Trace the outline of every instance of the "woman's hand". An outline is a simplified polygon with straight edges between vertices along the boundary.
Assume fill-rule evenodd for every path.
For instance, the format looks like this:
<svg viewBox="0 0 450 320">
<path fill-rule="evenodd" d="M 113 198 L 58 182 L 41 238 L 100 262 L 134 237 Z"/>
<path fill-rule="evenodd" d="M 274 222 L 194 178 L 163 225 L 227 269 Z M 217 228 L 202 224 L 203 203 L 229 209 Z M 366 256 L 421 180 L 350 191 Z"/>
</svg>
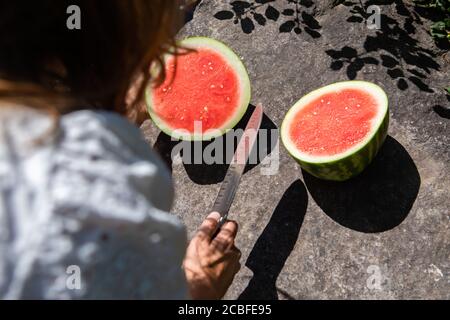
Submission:
<svg viewBox="0 0 450 320">
<path fill-rule="evenodd" d="M 219 214 L 216 212 L 209 215 L 200 227 L 197 233 L 191 241 L 188 247 L 186 257 L 184 263 L 184 268 L 190 293 L 193 299 L 205 299 L 203 300 L 222 299 L 232 282 L 235 275 L 241 267 L 239 261 L 241 253 L 234 245 L 235 238 L 238 230 L 237 222 L 231 221 L 226 222 L 215 237 L 213 234 L 220 218 Z"/>
</svg>

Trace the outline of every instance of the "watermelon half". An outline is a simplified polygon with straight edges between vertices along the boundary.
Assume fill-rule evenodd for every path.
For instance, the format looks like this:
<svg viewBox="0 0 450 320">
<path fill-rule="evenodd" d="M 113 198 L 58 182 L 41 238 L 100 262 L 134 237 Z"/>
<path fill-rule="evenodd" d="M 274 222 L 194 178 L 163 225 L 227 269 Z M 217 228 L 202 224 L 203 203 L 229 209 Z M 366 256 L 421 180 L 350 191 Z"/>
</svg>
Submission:
<svg viewBox="0 0 450 320">
<path fill-rule="evenodd" d="M 165 133 L 177 139 L 186 140 L 209 140 L 222 135 L 235 126 L 245 113 L 250 102 L 251 92 L 250 80 L 246 69 L 239 57 L 226 45 L 214 39 L 203 37 L 192 37 L 179 41 L 181 48 L 192 49 L 176 57 L 169 55 L 164 56 L 166 79 L 161 86 L 147 88 L 146 97 L 149 113 L 155 124 Z"/>
<path fill-rule="evenodd" d="M 311 92 L 299 100 L 288 112 L 282 124 L 281 135 L 283 143 L 288 151 L 299 163 L 304 170 L 319 178 L 328 180 L 343 181 L 351 178 L 362 172 L 372 161 L 386 138 L 389 122 L 388 99 L 383 89 L 372 83 L 361 81 L 346 81 L 332 84 Z"/>
</svg>

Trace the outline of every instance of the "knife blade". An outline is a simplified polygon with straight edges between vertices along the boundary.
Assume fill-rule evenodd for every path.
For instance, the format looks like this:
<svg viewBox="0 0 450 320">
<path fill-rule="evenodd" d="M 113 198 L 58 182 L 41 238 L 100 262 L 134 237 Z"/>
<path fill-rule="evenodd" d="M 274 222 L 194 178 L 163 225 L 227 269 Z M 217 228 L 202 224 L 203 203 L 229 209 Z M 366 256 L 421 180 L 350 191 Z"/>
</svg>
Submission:
<svg viewBox="0 0 450 320">
<path fill-rule="evenodd" d="M 243 135 L 242 135 L 235 153 L 230 163 L 230 165 L 216 199 L 211 212 L 217 212 L 222 215 L 216 228 L 216 232 L 220 229 L 227 220 L 229 211 L 236 194 L 241 178 L 243 174 L 249 157 L 257 138 L 262 121 L 263 115 L 263 108 L 261 104 L 258 104 L 248 122 Z"/>
</svg>

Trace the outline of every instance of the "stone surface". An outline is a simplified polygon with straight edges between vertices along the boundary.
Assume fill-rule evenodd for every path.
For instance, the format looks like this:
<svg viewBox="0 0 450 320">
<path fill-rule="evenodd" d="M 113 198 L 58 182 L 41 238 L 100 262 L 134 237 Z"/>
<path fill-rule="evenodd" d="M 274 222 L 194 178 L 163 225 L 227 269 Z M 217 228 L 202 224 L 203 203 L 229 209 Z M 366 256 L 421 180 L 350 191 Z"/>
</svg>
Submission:
<svg viewBox="0 0 450 320">
<path fill-rule="evenodd" d="M 264 163 L 250 168 L 243 178 L 229 217 L 240 223 L 237 245 L 243 252 L 243 267 L 225 298 L 310 299 L 382 299 L 450 299 L 450 230 L 449 226 L 450 148 L 449 96 L 442 89 L 450 84 L 450 54 L 443 48 L 437 47 L 427 32 L 430 23 L 426 18 L 426 12 L 418 11 L 407 1 L 370 1 L 366 5 L 381 3 L 381 30 L 371 30 L 357 13 L 359 0 L 333 7 L 333 1 L 303 1 L 301 6 L 292 1 L 257 1 L 256 16 L 241 13 L 249 7 L 241 1 L 235 3 L 238 19 L 236 25 L 229 14 L 216 14 L 222 10 L 233 11 L 230 1 L 203 0 L 197 8 L 193 20 L 186 25 L 179 36 L 208 36 L 221 40 L 235 50 L 247 66 L 253 86 L 252 104 L 263 102 L 266 116 L 263 128 L 278 128 L 286 112 L 301 96 L 314 89 L 333 82 L 351 79 L 364 79 L 381 85 L 389 95 L 391 120 L 388 139 L 374 162 L 362 175 L 346 183 L 334 183 L 321 181 L 305 174 L 279 143 L 271 146 L 271 159 L 279 159 L 279 170 L 274 175 L 264 175 Z M 191 235 L 212 205 L 226 170 L 224 165 L 184 165 L 170 162 L 170 154 L 175 143 L 159 132 L 148 120 L 142 128 L 149 143 L 159 151 L 171 167 L 176 190 L 176 199 L 173 212 L 184 220 Z M 300 8 L 299 23 L 290 15 L 296 6 Z"/>
</svg>

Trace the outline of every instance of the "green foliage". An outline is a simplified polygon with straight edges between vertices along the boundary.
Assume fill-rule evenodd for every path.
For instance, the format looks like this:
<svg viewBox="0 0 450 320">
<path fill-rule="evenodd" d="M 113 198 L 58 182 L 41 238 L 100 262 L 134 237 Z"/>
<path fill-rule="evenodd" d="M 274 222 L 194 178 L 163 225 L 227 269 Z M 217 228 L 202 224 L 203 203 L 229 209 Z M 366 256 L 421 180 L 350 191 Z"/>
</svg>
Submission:
<svg viewBox="0 0 450 320">
<path fill-rule="evenodd" d="M 450 1 L 448 0 L 413 0 L 416 4 L 416 5 L 429 8 L 435 8 L 445 13 L 450 13 Z"/>
<path fill-rule="evenodd" d="M 445 17 L 441 20 L 434 23 L 431 27 L 431 34 L 435 40 L 439 40 L 446 39 L 450 42 L 450 17 L 449 19 L 450 11 L 450 0 L 413 0 L 416 5 L 438 11 Z"/>
<path fill-rule="evenodd" d="M 445 18 L 444 20 L 434 23 L 431 27 L 431 35 L 436 39 L 442 39 L 446 38 L 450 41 L 450 18 Z"/>
</svg>

